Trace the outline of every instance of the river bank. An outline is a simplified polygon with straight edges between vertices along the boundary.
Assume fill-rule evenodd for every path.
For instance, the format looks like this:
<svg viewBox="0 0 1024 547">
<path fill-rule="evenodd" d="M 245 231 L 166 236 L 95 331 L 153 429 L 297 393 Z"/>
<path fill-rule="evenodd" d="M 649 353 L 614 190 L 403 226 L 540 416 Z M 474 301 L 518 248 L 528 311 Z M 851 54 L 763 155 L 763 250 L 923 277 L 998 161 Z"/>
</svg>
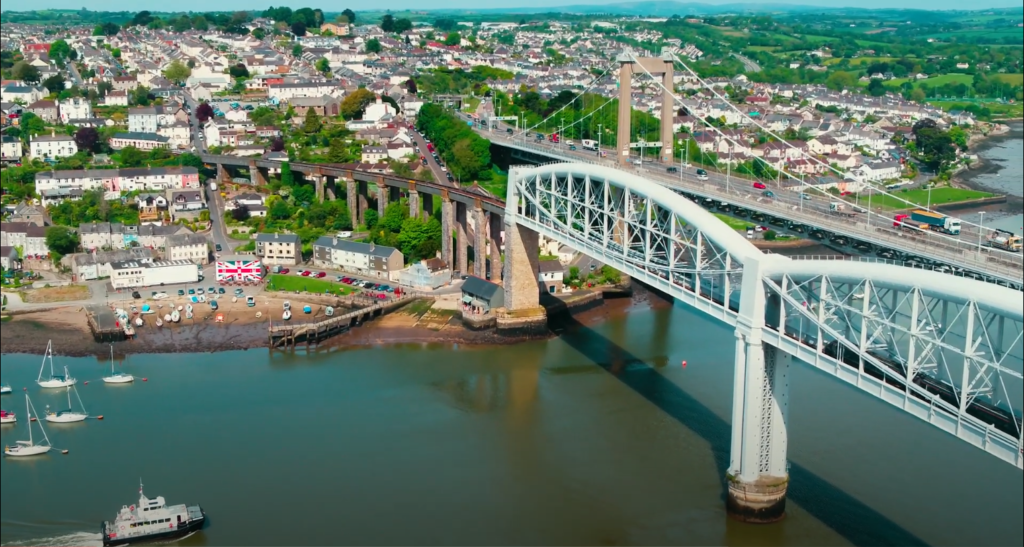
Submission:
<svg viewBox="0 0 1024 547">
<path fill-rule="evenodd" d="M 1021 182 L 1021 172 L 1020 143 L 1024 136 L 1024 125 L 1019 121 L 1006 126 L 1004 130 L 979 139 L 971 139 L 970 152 L 978 156 L 978 161 L 972 165 L 970 169 L 959 173 L 952 179 L 955 185 L 973 190 L 999 193 L 1007 196 L 1007 201 L 1001 205 L 983 208 L 987 212 L 1020 215 L 1024 206 L 1024 186 Z"/>
</svg>

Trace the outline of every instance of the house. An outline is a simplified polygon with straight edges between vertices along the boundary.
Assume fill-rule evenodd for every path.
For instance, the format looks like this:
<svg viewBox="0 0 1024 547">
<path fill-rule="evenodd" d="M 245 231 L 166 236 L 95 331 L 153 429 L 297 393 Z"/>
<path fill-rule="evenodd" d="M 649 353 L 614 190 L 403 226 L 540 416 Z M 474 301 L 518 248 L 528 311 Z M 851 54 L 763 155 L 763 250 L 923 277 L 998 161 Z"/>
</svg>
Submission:
<svg viewBox="0 0 1024 547">
<path fill-rule="evenodd" d="M 152 261 L 155 257 L 154 251 L 146 248 L 132 248 L 124 250 L 98 251 L 68 255 L 61 260 L 66 266 L 69 261 L 73 276 L 72 281 L 84 281 L 110 277 L 111 271 L 111 264 L 130 260 L 143 261 Z"/>
<path fill-rule="evenodd" d="M 256 249 L 256 254 L 266 265 L 297 265 L 302 259 L 302 242 L 298 235 L 294 234 L 268 233 L 258 233 L 255 241 Z"/>
<path fill-rule="evenodd" d="M 131 146 L 143 151 L 147 151 L 159 148 L 169 148 L 169 138 L 155 133 L 137 133 L 129 132 L 127 133 L 117 133 L 110 139 L 110 147 L 115 150 L 120 150 L 126 147 Z"/>
<path fill-rule="evenodd" d="M 861 182 L 883 181 L 898 179 L 902 172 L 902 165 L 898 162 L 877 162 L 865 164 L 853 171 L 853 175 Z"/>
<path fill-rule="evenodd" d="M 398 283 L 403 286 L 419 290 L 435 290 L 450 283 L 452 279 L 451 269 L 439 258 L 433 258 L 414 263 L 410 267 L 398 272 Z"/>
<path fill-rule="evenodd" d="M 555 294 L 562 289 L 564 272 L 562 264 L 556 260 L 544 260 L 539 263 L 538 281 L 542 290 L 548 293 Z"/>
<path fill-rule="evenodd" d="M 291 99 L 289 103 L 294 110 L 295 114 L 294 119 L 304 119 L 309 111 L 314 111 L 321 117 L 335 117 L 340 115 L 340 102 L 335 98 L 325 95 L 318 97 L 299 97 Z"/>
<path fill-rule="evenodd" d="M 41 159 L 56 159 L 73 156 L 78 152 L 77 145 L 73 137 L 66 135 L 57 135 L 52 130 L 50 136 L 37 136 L 32 138 L 30 142 L 30 154 L 32 158 Z"/>
<path fill-rule="evenodd" d="M 129 104 L 128 94 L 124 91 L 110 91 L 104 98 L 102 103 L 106 106 L 123 106 L 127 107 Z"/>
<path fill-rule="evenodd" d="M 321 36 L 328 32 L 329 32 L 335 36 L 348 36 L 350 31 L 348 24 L 326 23 L 320 26 Z"/>
<path fill-rule="evenodd" d="M 199 234 L 189 233 L 166 236 L 164 248 L 165 249 L 164 256 L 167 260 L 176 261 L 186 260 L 198 264 L 205 265 L 209 263 L 209 250 L 206 238 Z"/>
<path fill-rule="evenodd" d="M 148 107 L 130 108 L 128 118 L 128 131 L 131 133 L 156 133 L 165 120 L 162 119 L 166 116 L 172 118 L 174 116 L 167 116 L 162 107 L 154 106 Z"/>
<path fill-rule="evenodd" d="M 21 261 L 17 251 L 14 247 L 2 246 L 4 247 L 0 247 L 0 266 L 5 270 L 19 270 L 21 267 Z"/>
<path fill-rule="evenodd" d="M 321 236 L 313 245 L 313 261 L 318 267 L 339 269 L 362 276 L 384 279 L 390 279 L 392 274 L 401 270 L 404 264 L 404 258 L 401 252 L 394 248 L 339 239 L 326 236 Z"/>
<path fill-rule="evenodd" d="M 24 222 L 39 226 L 43 226 L 47 224 L 47 218 L 45 212 L 42 208 L 32 205 L 23 203 L 16 206 L 9 219 L 12 222 Z"/>
<path fill-rule="evenodd" d="M 206 204 L 201 190 L 187 189 L 189 190 L 180 190 L 172 191 L 169 198 L 169 206 L 175 213 L 192 212 L 206 209 Z"/>
<path fill-rule="evenodd" d="M 59 116 L 62 123 L 67 124 L 72 120 L 83 120 L 93 118 L 93 113 L 91 104 L 87 98 L 79 97 L 74 97 L 58 103 Z"/>
<path fill-rule="evenodd" d="M 58 122 L 59 118 L 59 110 L 56 102 L 51 100 L 39 100 L 27 106 L 27 111 L 37 116 L 47 123 L 54 124 Z"/>
<path fill-rule="evenodd" d="M 0 246 L 6 247 L 21 248 L 21 258 L 44 258 L 49 256 L 49 250 L 45 240 L 45 234 L 46 228 L 28 223 L 2 222 L 0 226 Z"/>
<path fill-rule="evenodd" d="M 487 314 L 495 309 L 504 307 L 504 290 L 499 285 L 474 276 L 468 276 L 463 283 L 461 288 L 462 294 L 463 313 L 478 315 Z"/>
<path fill-rule="evenodd" d="M 20 162 L 23 154 L 22 142 L 20 138 L 11 137 L 7 135 L 2 135 L 2 146 L 0 146 L 0 159 L 5 162 Z"/>
<path fill-rule="evenodd" d="M 264 205 L 265 201 L 264 197 L 262 195 L 253 193 L 245 193 L 236 196 L 233 201 L 238 205 L 244 205 L 248 207 Z"/>
<path fill-rule="evenodd" d="M 3 87 L 0 93 L 4 102 L 12 102 L 19 101 L 25 105 L 29 105 L 41 100 L 47 95 L 46 91 L 41 87 L 37 86 L 26 86 L 8 85 Z"/>
<path fill-rule="evenodd" d="M 133 261 L 116 262 L 111 264 L 111 284 L 115 289 L 171 285 L 197 282 L 199 272 L 194 263 L 184 260 L 176 261 L 153 261 L 149 262 Z"/>
<path fill-rule="evenodd" d="M 386 146 L 364 146 L 362 149 L 361 162 L 366 163 L 375 163 L 386 160 L 388 157 L 388 150 Z"/>
</svg>

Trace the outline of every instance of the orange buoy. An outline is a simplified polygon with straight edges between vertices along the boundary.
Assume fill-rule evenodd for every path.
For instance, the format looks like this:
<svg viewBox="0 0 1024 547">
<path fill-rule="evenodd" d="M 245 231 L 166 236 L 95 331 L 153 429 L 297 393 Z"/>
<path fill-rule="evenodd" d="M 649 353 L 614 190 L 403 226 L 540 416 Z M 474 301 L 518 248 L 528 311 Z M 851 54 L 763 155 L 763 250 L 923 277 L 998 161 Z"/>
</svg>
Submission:
<svg viewBox="0 0 1024 547">
<path fill-rule="evenodd" d="M 101 415 L 96 418 L 99 420 L 103 420 L 104 418 L 105 417 Z"/>
<path fill-rule="evenodd" d="M 148 380 L 148 378 L 143 378 L 142 380 L 143 382 L 147 382 Z"/>
</svg>

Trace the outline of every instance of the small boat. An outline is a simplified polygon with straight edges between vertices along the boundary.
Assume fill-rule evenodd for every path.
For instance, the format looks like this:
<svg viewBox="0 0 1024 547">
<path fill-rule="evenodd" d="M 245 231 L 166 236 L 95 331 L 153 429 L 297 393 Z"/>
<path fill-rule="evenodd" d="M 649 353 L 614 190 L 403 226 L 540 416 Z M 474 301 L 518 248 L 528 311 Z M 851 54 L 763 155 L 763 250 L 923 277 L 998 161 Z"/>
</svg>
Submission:
<svg viewBox="0 0 1024 547">
<path fill-rule="evenodd" d="M 115 371 L 112 345 L 110 346 L 111 356 L 110 360 L 111 366 L 111 375 L 101 378 L 105 383 L 112 384 L 120 384 L 131 383 L 135 380 L 132 375 L 122 372 Z"/>
<path fill-rule="evenodd" d="M 186 312 L 185 317 L 186 320 L 190 320 L 193 319 L 194 316 L 192 312 Z"/>
<path fill-rule="evenodd" d="M 285 310 L 282 315 L 282 319 L 286 321 L 291 319 L 292 314 L 290 310 Z"/>
<path fill-rule="evenodd" d="M 209 304 L 212 310 L 217 310 L 218 308 L 218 304 L 216 300 L 211 300 L 210 299 Z"/>
<path fill-rule="evenodd" d="M 303 307 L 303 313 L 306 314 L 311 314 L 312 312 L 312 308 L 308 305 Z"/>
<path fill-rule="evenodd" d="M 0 395 L 4 395 L 13 393 L 12 392 L 12 388 L 9 384 L 5 384 L 1 386 L 0 387 Z"/>
<path fill-rule="evenodd" d="M 257 311 L 255 317 L 258 319 L 262 317 L 262 312 Z"/>
<path fill-rule="evenodd" d="M 181 505 L 167 506 L 164 498 L 149 499 L 143 493 L 143 488 L 140 482 L 138 505 L 123 506 L 112 522 L 106 521 L 101 523 L 102 543 L 104 547 L 124 546 L 138 544 L 172 543 L 176 540 L 189 536 L 201 530 L 205 523 L 206 515 L 200 505 Z"/>
<path fill-rule="evenodd" d="M 27 418 L 26 422 L 29 430 L 29 441 L 17 441 L 15 445 L 5 447 L 4 451 L 4 455 L 8 457 L 26 457 L 46 454 L 52 449 L 51 445 L 41 422 L 37 421 L 44 438 L 44 442 L 40 444 L 35 444 L 32 433 L 32 405 L 26 392 L 26 402 Z"/>
<path fill-rule="evenodd" d="M 206 302 L 206 297 L 205 295 L 201 295 L 199 296 L 198 297 L 198 302 L 202 303 Z"/>
<path fill-rule="evenodd" d="M 170 318 L 172 322 L 177 323 L 180 321 L 180 316 L 179 312 L 176 310 L 171 314 Z"/>
<path fill-rule="evenodd" d="M 190 304 L 188 304 L 185 308 L 187 314 L 192 314 L 194 309 L 192 305 Z"/>
<path fill-rule="evenodd" d="M 37 384 L 44 388 L 52 389 L 57 388 L 64 388 L 75 384 L 78 381 L 68 375 L 67 367 L 64 367 L 64 376 L 53 375 L 52 341 L 48 341 L 47 347 L 39 373 L 37 380 Z M 50 375 L 48 379 L 43 380 L 43 371 L 46 365 L 49 360 L 50 370 Z"/>
<path fill-rule="evenodd" d="M 163 318 L 164 322 L 166 323 L 170 323 L 172 318 L 171 319 L 171 314 L 165 314 Z"/>
<path fill-rule="evenodd" d="M 88 413 L 85 411 L 84 406 L 76 389 L 72 386 L 67 387 L 68 403 L 68 409 L 53 412 L 47 407 L 45 414 L 46 421 L 53 423 L 75 423 L 85 421 L 88 417 Z M 73 389 L 77 398 L 82 412 L 78 412 L 72 409 L 71 394 Z"/>
<path fill-rule="evenodd" d="M 235 296 L 233 296 L 231 302 L 233 303 L 237 303 L 238 298 Z"/>
<path fill-rule="evenodd" d="M 289 301 L 285 301 L 283 304 L 283 309 L 286 310 L 286 311 L 291 309 L 291 305 Z"/>
<path fill-rule="evenodd" d="M 0 424 L 13 424 L 17 422 L 15 413 L 4 410 L 0 410 Z"/>
<path fill-rule="evenodd" d="M 160 318 L 157 318 L 155 323 L 158 328 L 163 326 L 164 323 L 163 322 Z"/>
<path fill-rule="evenodd" d="M 334 316 L 334 308 L 329 306 L 325 308 L 325 316 L 330 317 Z"/>
<path fill-rule="evenodd" d="M 180 312 L 181 311 L 183 310 L 183 306 L 179 305 L 180 306 L 177 306 L 176 310 Z"/>
<path fill-rule="evenodd" d="M 135 321 L 135 325 L 138 327 L 142 327 L 144 323 L 143 319 L 140 317 L 136 317 Z"/>
<path fill-rule="evenodd" d="M 144 304 L 141 309 L 141 314 L 150 314 L 154 313 L 151 308 L 148 304 Z"/>
</svg>

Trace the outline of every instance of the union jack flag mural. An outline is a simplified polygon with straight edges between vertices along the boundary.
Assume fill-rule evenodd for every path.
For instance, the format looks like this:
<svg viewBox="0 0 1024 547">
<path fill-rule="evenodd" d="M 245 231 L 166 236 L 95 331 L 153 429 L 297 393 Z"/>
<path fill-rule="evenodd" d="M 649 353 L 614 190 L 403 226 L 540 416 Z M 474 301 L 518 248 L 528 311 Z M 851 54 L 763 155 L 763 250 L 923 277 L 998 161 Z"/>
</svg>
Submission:
<svg viewBox="0 0 1024 547">
<path fill-rule="evenodd" d="M 263 273 L 262 265 L 259 259 L 254 258 L 236 258 L 232 259 L 218 260 L 216 264 L 216 280 L 220 283 L 262 283 Z"/>
</svg>

